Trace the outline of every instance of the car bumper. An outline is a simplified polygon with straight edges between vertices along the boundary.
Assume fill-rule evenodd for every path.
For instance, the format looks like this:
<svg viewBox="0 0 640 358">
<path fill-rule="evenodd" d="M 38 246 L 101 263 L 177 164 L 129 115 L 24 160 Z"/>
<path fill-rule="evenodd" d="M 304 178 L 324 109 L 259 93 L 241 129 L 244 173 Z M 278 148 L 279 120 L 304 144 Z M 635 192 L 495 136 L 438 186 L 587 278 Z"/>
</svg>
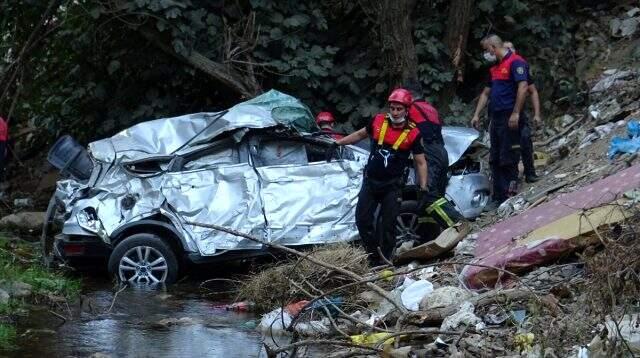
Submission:
<svg viewBox="0 0 640 358">
<path fill-rule="evenodd" d="M 72 266 L 80 266 L 98 264 L 104 263 L 108 258 L 111 252 L 111 247 L 99 238 L 92 236 L 72 236 L 60 234 L 55 237 L 54 246 L 54 253 L 56 257 L 66 262 Z"/>
</svg>

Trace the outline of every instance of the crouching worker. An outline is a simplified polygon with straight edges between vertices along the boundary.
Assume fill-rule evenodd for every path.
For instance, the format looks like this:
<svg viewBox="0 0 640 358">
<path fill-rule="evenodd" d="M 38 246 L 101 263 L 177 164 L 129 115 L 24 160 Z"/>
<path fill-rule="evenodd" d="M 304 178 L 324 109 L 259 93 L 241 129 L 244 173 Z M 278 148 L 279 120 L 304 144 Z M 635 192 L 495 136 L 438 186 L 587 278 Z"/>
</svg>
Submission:
<svg viewBox="0 0 640 358">
<path fill-rule="evenodd" d="M 381 263 L 380 253 L 389 259 L 395 244 L 395 225 L 401 201 L 401 189 L 403 184 L 405 169 L 410 165 L 409 156 L 413 155 L 420 188 L 424 192 L 427 188 L 427 165 L 419 131 L 414 124 L 408 120 L 407 114 L 412 102 L 412 96 L 406 89 L 398 88 L 391 93 L 388 99 L 389 113 L 377 114 L 367 126 L 335 142 L 335 145 L 347 145 L 355 143 L 367 138 L 371 138 L 371 149 L 369 159 L 364 171 L 364 177 L 356 209 L 356 224 L 364 246 L 368 253 L 371 264 L 376 265 Z M 374 215 L 379 205 L 382 226 L 374 228 Z"/>
</svg>

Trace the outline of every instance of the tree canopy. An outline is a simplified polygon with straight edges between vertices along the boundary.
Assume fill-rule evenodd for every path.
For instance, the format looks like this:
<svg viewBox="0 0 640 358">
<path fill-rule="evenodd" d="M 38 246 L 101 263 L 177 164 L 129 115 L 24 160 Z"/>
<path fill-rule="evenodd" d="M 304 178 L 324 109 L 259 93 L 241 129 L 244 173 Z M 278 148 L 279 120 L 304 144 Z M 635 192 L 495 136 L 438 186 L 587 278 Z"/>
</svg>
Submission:
<svg viewBox="0 0 640 358">
<path fill-rule="evenodd" d="M 469 104 L 482 86 L 487 67 L 482 61 L 479 39 L 492 32 L 514 42 L 519 52 L 529 60 L 537 80 L 544 85 L 543 96 L 563 97 L 576 94 L 581 85 L 576 76 L 577 63 L 588 54 L 580 53 L 574 44 L 590 31 L 601 31 L 592 19 L 592 11 L 576 12 L 577 7 L 593 6 L 586 1 L 484 0 L 472 3 L 467 0 L 392 1 L 388 0 L 357 1 L 277 0 L 106 0 L 98 1 L 76 0 L 6 0 L 2 2 L 0 73 L 1 80 L 0 114 L 10 118 L 13 132 L 28 132 L 35 143 L 46 143 L 62 133 L 69 133 L 85 141 L 111 134 L 139 121 L 192 112 L 220 110 L 270 88 L 275 88 L 301 98 L 313 111 L 332 110 L 346 130 L 356 128 L 381 109 L 391 88 L 413 77 L 422 83 L 426 97 L 434 101 L 450 123 L 468 121 Z"/>
</svg>

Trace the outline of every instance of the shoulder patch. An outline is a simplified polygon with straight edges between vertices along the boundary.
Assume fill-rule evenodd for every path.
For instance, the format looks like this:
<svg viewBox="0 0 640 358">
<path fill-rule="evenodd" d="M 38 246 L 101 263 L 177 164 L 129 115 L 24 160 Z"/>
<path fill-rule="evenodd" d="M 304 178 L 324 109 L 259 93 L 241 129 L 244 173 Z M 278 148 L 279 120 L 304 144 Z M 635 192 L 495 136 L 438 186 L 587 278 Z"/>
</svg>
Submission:
<svg viewBox="0 0 640 358">
<path fill-rule="evenodd" d="M 516 72 L 521 75 L 525 74 L 524 73 L 524 68 L 523 66 L 519 66 L 516 68 Z"/>
</svg>

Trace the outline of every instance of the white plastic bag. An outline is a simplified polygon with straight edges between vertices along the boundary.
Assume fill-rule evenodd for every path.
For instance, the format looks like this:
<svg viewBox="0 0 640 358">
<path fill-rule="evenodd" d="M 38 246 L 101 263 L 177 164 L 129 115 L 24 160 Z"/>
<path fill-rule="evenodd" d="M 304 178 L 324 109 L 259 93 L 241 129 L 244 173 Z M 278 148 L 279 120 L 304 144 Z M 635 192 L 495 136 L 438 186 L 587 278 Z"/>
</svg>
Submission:
<svg viewBox="0 0 640 358">
<path fill-rule="evenodd" d="M 423 298 L 431 294 L 434 290 L 433 284 L 426 280 L 419 280 L 411 283 L 402 291 L 401 296 L 401 300 L 404 307 L 411 311 L 419 311 L 419 304 Z"/>
</svg>

